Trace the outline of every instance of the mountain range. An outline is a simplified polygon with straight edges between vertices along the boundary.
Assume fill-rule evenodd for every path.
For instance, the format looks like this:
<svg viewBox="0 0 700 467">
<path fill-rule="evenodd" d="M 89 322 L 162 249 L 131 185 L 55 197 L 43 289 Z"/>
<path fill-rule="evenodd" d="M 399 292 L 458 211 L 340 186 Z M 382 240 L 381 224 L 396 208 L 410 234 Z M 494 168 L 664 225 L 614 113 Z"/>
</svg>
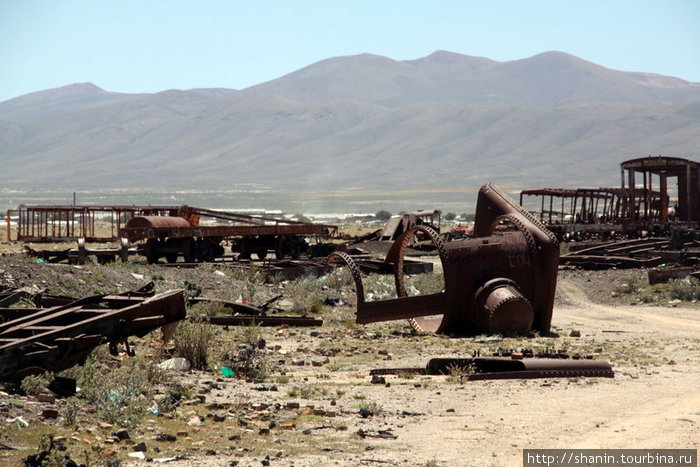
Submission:
<svg viewBox="0 0 700 467">
<path fill-rule="evenodd" d="M 619 182 L 619 161 L 653 154 L 700 159 L 700 84 L 651 73 L 615 71 L 562 52 L 548 52 L 520 60 L 504 62 L 440 51 L 419 59 L 403 61 L 367 54 L 329 58 L 270 81 L 241 90 L 225 89 L 170 90 L 157 93 L 128 94 L 108 92 L 89 82 L 41 91 L 0 102 L 0 160 L 4 187 L 41 186 L 104 189 L 162 189 L 186 188 L 227 189 L 237 186 L 255 186 L 265 190 L 311 192 L 403 191 L 477 187 L 491 181 L 515 188 L 616 186 Z"/>
</svg>

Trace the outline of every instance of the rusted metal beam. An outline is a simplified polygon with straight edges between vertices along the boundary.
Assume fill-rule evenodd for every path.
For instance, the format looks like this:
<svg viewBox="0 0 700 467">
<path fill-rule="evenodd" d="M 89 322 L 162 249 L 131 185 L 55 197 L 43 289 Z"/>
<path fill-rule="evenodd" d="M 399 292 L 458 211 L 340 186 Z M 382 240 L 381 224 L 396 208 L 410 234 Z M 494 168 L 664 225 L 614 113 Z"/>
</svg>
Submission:
<svg viewBox="0 0 700 467">
<path fill-rule="evenodd" d="M 278 296 L 259 307 L 250 304 L 200 297 L 195 297 L 187 300 L 189 304 L 206 303 L 213 304 L 226 309 L 231 310 L 232 315 L 224 315 L 206 316 L 202 318 L 211 324 L 226 326 L 243 326 L 248 325 L 271 326 L 279 326 L 283 325 L 294 326 L 320 326 L 324 323 L 322 319 L 312 318 L 301 316 L 295 316 L 273 315 L 267 314 L 271 308 L 268 306 L 282 296 Z"/>
<path fill-rule="evenodd" d="M 654 267 L 667 262 L 675 261 L 673 257 L 669 256 L 665 250 L 669 245 L 669 240 L 664 238 L 649 238 L 615 242 L 611 242 L 587 248 L 561 256 L 559 262 L 563 265 L 571 265 L 588 269 L 629 268 Z"/>
<path fill-rule="evenodd" d="M 284 325 L 291 326 L 310 327 L 323 325 L 323 320 L 320 319 L 296 316 L 280 316 L 258 315 L 249 316 L 241 315 L 236 316 L 217 316 L 207 317 L 206 321 L 213 325 L 232 326 L 245 326 L 249 325 L 264 326 L 280 326 Z"/>
<path fill-rule="evenodd" d="M 555 377 L 574 377 L 578 376 L 595 377 L 614 377 L 614 372 L 607 361 L 588 359 L 529 358 L 487 357 L 475 357 L 473 358 L 440 358 L 432 359 L 428 362 L 426 370 L 427 374 L 449 374 L 452 368 L 472 369 L 472 373 L 468 375 L 467 380 L 548 378 Z"/>
<path fill-rule="evenodd" d="M 424 368 L 402 368 L 374 369 L 370 371 L 370 375 L 394 375 L 406 373 L 415 374 L 440 375 L 448 375 L 454 372 L 463 372 L 469 381 L 503 379 L 523 379 L 569 377 L 601 377 L 614 378 L 614 372 L 608 361 L 588 359 L 580 359 L 533 357 L 524 358 L 502 357 L 472 357 L 470 358 L 432 358 Z"/>
</svg>

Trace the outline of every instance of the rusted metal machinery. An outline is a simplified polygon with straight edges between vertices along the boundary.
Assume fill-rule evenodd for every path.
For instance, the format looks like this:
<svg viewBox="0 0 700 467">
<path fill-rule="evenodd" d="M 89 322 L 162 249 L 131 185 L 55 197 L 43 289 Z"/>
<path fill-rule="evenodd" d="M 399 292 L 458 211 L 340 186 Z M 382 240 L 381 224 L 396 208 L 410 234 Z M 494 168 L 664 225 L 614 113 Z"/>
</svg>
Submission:
<svg viewBox="0 0 700 467">
<path fill-rule="evenodd" d="M 182 290 L 175 290 L 149 297 L 140 293 L 89 297 L 54 307 L 34 309 L 12 308 L 0 308 L 0 381 L 19 380 L 28 375 L 46 371 L 57 372 L 83 362 L 92 349 L 105 341 L 116 343 L 132 335 L 142 336 L 159 327 L 184 319 L 187 314 Z"/>
<path fill-rule="evenodd" d="M 171 263 L 177 261 L 178 257 L 183 255 L 185 262 L 208 261 L 224 255 L 223 240 L 233 241 L 232 252 L 239 252 L 239 259 L 249 259 L 254 252 L 262 260 L 271 249 L 279 260 L 287 256 L 296 257 L 307 252 L 309 246 L 304 237 L 328 238 L 337 235 L 337 226 L 278 219 L 217 211 L 181 205 L 176 216 L 137 216 L 130 219 L 122 230 L 124 236 L 132 242 L 146 241 L 140 251 L 150 263 L 156 263 L 161 256 Z M 214 220 L 215 225 L 204 225 L 204 219 Z"/>
<path fill-rule="evenodd" d="M 540 206 L 534 210 L 542 222 L 562 240 L 617 236 L 636 237 L 644 235 L 667 235 L 675 228 L 697 228 L 700 223 L 700 163 L 690 160 L 675 157 L 649 156 L 621 162 L 621 188 L 581 188 L 575 189 L 549 188 L 522 190 L 520 197 L 520 205 L 531 207 L 524 197 L 540 197 Z M 675 186 L 669 186 L 669 178 L 677 180 Z"/>
<path fill-rule="evenodd" d="M 475 224 L 475 239 L 443 243 L 436 232 L 426 226 L 418 226 L 404 232 L 392 246 L 384 262 L 393 264 L 397 295 L 397 299 L 366 302 L 359 268 L 351 257 L 341 252 L 332 253 L 327 259 L 329 263 L 337 259 L 347 263 L 354 276 L 357 294 L 357 323 L 367 323 L 389 320 L 408 319 L 414 329 L 449 334 L 472 334 L 480 332 L 536 330 L 549 333 L 556 283 L 559 253 L 559 246 L 555 236 L 533 217 L 492 183 L 480 188 L 477 204 Z M 444 274 L 445 291 L 435 294 L 419 296 L 407 296 L 404 281 L 403 257 L 405 249 L 412 236 L 420 230 L 435 244 L 440 257 Z M 508 223 L 513 230 L 502 235 L 492 235 L 500 223 Z"/>
<path fill-rule="evenodd" d="M 392 217 L 388 220 L 383 228 L 356 239 L 350 244 L 356 244 L 366 242 L 391 242 L 396 240 L 403 232 L 417 226 L 421 225 L 429 227 L 440 234 L 441 210 L 433 210 L 431 211 L 419 211 Z M 422 232 L 418 231 L 417 237 L 413 239 L 413 243 L 429 240 L 423 236 Z"/>
</svg>

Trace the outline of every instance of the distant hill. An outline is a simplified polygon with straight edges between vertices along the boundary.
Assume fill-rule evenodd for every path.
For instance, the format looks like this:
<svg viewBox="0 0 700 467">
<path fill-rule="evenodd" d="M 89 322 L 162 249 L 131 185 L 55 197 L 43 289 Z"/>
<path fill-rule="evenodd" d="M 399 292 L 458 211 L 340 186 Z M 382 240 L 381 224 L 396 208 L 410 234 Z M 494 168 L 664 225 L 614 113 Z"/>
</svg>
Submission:
<svg viewBox="0 0 700 467">
<path fill-rule="evenodd" d="M 302 101 L 323 101 L 341 99 L 355 100 L 397 107 L 419 103 L 458 102 L 487 105 L 528 106 L 556 106 L 601 103 L 670 104 L 700 99 L 700 85 L 669 77 L 647 73 L 634 73 L 611 70 L 562 52 L 547 52 L 522 60 L 503 62 L 442 51 L 438 51 L 424 58 L 408 61 L 397 61 L 384 57 L 367 54 L 324 60 L 269 82 L 246 89 L 246 93 L 271 94 Z"/>
<path fill-rule="evenodd" d="M 525 188 L 541 186 L 610 186 L 619 184 L 619 161 L 651 154 L 700 159 L 700 84 L 665 76 L 611 70 L 562 52 L 548 52 L 522 60 L 503 62 L 440 51 L 418 60 L 400 61 L 368 54 L 327 59 L 279 78 L 242 90 L 218 89 L 173 90 L 152 94 L 113 94 L 88 83 L 41 91 L 0 103 L 0 157 L 4 187 L 46 186 L 171 189 L 175 187 L 227 188 L 239 184 L 253 183 L 273 189 L 308 191 L 323 190 L 405 190 L 436 187 L 477 187 L 490 181 Z"/>
</svg>

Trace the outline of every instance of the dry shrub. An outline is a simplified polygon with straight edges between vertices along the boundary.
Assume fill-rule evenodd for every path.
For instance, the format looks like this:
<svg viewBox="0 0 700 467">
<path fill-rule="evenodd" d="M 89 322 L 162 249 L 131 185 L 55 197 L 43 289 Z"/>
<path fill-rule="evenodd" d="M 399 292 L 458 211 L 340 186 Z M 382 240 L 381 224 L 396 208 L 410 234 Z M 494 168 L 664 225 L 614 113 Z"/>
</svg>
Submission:
<svg viewBox="0 0 700 467">
<path fill-rule="evenodd" d="M 673 280 L 669 282 L 669 296 L 673 299 L 677 299 L 685 301 L 697 301 L 700 297 L 700 280 L 693 277 L 688 277 L 684 279 Z"/>
<path fill-rule="evenodd" d="M 316 278 L 310 277 L 301 277 L 289 282 L 285 288 L 285 295 L 289 297 L 292 302 L 292 311 L 304 313 L 309 312 L 317 312 L 321 311 L 323 304 L 321 297 L 321 287 L 320 283 Z"/>
<path fill-rule="evenodd" d="M 175 355 L 187 359 L 193 368 L 202 370 L 207 369 L 209 352 L 214 336 L 214 330 L 213 326 L 207 323 L 205 318 L 201 317 L 195 317 L 190 320 L 184 320 L 179 323 L 173 338 Z"/>
<path fill-rule="evenodd" d="M 139 423 L 151 403 L 153 385 L 149 379 L 150 371 L 148 367 L 151 363 L 135 359 L 124 360 L 117 368 L 111 368 L 93 359 L 86 362 L 80 384 L 82 389 L 80 394 L 93 405 L 99 417 L 109 422 L 123 426 L 132 427 Z"/>
<path fill-rule="evenodd" d="M 43 374 L 30 375 L 22 379 L 20 386 L 23 392 L 28 395 L 35 396 L 46 391 L 51 382 L 53 381 L 54 377 L 52 373 L 41 373 Z"/>
</svg>

